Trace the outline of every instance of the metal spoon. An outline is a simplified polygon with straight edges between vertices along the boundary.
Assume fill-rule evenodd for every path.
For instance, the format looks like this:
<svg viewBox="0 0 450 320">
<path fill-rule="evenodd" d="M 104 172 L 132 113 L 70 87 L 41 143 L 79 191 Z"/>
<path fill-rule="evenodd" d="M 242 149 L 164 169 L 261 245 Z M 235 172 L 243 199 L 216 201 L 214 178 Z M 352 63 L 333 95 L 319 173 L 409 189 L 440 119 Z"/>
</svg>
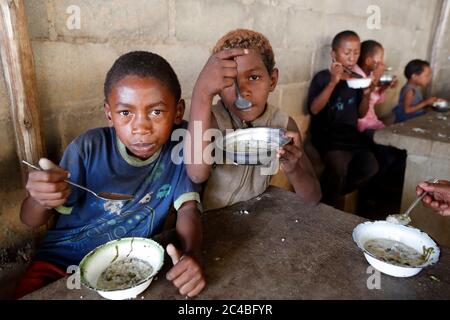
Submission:
<svg viewBox="0 0 450 320">
<path fill-rule="evenodd" d="M 244 110 L 250 108 L 252 105 L 252 103 L 246 99 L 241 96 L 240 91 L 237 80 L 235 78 L 235 83 L 237 98 L 235 102 L 236 107 L 239 109 Z"/>
<path fill-rule="evenodd" d="M 69 184 L 82 189 L 92 194 L 98 198 L 109 201 L 124 201 L 133 199 L 135 197 L 132 195 L 128 195 L 115 193 L 105 192 L 99 192 L 97 193 L 83 186 L 77 184 L 67 179 L 63 180 Z M 41 168 L 34 165 L 24 160 L 22 160 L 23 163 L 31 167 L 36 170 L 40 171 L 44 171 Z"/>
<path fill-rule="evenodd" d="M 413 209 L 425 196 L 428 192 L 423 192 L 421 196 L 417 197 L 416 199 L 405 212 L 401 214 L 389 215 L 386 220 L 386 221 L 399 224 L 406 225 L 410 223 L 411 222 L 411 218 L 409 216 Z M 436 183 L 440 180 L 439 179 L 435 179 L 431 181 L 432 184 Z"/>
</svg>

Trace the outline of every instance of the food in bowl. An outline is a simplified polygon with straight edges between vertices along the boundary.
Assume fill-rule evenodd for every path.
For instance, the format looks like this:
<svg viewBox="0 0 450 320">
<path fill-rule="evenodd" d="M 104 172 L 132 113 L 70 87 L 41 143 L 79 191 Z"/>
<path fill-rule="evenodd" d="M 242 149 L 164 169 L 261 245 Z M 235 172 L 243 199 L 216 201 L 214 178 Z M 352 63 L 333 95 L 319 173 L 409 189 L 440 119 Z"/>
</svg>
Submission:
<svg viewBox="0 0 450 320">
<path fill-rule="evenodd" d="M 276 157 L 276 150 L 282 146 L 291 142 L 291 138 L 284 137 L 285 129 L 262 127 L 253 127 L 255 128 L 238 129 L 216 140 L 216 145 L 218 149 L 223 151 L 226 158 L 232 161 L 232 163 L 240 165 L 266 165 L 271 163 Z"/>
<path fill-rule="evenodd" d="M 146 290 L 152 281 L 154 277 L 161 268 L 164 261 L 164 249 L 156 242 L 150 239 L 137 237 L 131 237 L 111 241 L 96 248 L 87 254 L 80 263 L 81 283 L 88 288 L 95 291 L 105 298 L 115 300 L 119 300 L 135 298 L 139 294 Z"/>
<path fill-rule="evenodd" d="M 423 253 L 420 253 L 415 249 L 408 246 L 401 242 L 389 239 L 379 238 L 369 240 L 364 243 L 364 248 L 375 257 L 380 260 L 399 266 L 419 266 L 426 263 L 434 249 L 431 247 L 427 248 L 423 245 Z"/>
<path fill-rule="evenodd" d="M 365 88 L 369 87 L 372 81 L 372 78 L 353 78 L 347 80 L 347 83 L 350 88 L 358 89 Z"/>
<path fill-rule="evenodd" d="M 151 264 L 139 258 L 129 258 L 129 257 L 111 263 L 101 274 L 97 282 L 97 288 L 103 290 L 115 290 L 128 288 L 138 284 L 151 275 L 153 271 Z"/>
</svg>

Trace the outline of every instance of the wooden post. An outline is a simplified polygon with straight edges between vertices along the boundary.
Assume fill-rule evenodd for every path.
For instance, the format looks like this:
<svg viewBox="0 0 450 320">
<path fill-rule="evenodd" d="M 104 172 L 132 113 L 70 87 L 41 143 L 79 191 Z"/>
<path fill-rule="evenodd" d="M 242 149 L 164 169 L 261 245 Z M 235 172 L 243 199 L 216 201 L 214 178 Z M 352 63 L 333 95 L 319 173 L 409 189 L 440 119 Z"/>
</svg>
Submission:
<svg viewBox="0 0 450 320">
<path fill-rule="evenodd" d="M 27 29 L 27 22 L 24 7 L 23 0 L 0 0 L 0 37 L 1 43 L 0 50 L 7 89 L 9 94 L 11 118 L 13 122 L 16 141 L 16 148 L 19 160 L 26 160 L 36 164 L 40 157 L 44 156 L 44 142 L 41 127 L 41 118 L 38 106 L 38 102 L 34 64 L 32 51 Z M 25 184 L 26 178 L 26 169 L 21 165 L 22 178 Z"/>
</svg>

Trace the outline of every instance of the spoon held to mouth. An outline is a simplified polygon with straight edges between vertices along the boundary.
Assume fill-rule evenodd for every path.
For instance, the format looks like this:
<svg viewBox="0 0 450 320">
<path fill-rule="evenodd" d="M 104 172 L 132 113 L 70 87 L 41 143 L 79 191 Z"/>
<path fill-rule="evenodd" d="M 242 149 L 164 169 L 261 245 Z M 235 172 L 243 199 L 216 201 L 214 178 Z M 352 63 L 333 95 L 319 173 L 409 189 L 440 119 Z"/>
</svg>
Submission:
<svg viewBox="0 0 450 320">
<path fill-rule="evenodd" d="M 244 110 L 250 108 L 252 105 L 252 103 L 246 99 L 242 97 L 240 91 L 237 80 L 235 78 L 235 83 L 237 98 L 235 101 L 235 106 L 239 109 Z"/>
</svg>

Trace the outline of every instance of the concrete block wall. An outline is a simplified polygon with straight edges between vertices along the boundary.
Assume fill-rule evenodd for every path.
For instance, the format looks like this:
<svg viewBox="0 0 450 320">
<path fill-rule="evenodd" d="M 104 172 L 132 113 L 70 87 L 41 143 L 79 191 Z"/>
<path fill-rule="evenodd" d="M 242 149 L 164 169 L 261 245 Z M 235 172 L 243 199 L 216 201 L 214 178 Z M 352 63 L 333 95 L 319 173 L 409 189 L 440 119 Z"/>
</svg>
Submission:
<svg viewBox="0 0 450 320">
<path fill-rule="evenodd" d="M 78 135 L 89 128 L 106 124 L 102 109 L 103 96 L 102 91 L 105 74 L 116 58 L 120 55 L 131 50 L 149 50 L 162 55 L 172 64 L 180 79 L 184 96 L 189 104 L 192 89 L 197 76 L 206 61 L 214 44 L 225 32 L 240 27 L 255 29 L 265 34 L 273 45 L 280 74 L 279 84 L 269 101 L 279 106 L 296 119 L 303 133 L 307 130 L 309 122 L 304 103 L 310 81 L 314 73 L 330 65 L 330 41 L 336 33 L 345 29 L 352 29 L 359 33 L 362 39 L 374 39 L 380 41 L 386 49 L 386 62 L 400 78 L 400 86 L 405 82 L 402 73 L 404 65 L 413 58 L 428 59 L 429 51 L 437 15 L 441 0 L 424 1 L 418 0 L 392 1 L 384 0 L 243 0 L 66 0 L 25 0 L 29 29 L 34 54 L 40 107 L 42 111 L 45 138 L 50 158 L 58 160 L 67 144 Z M 11 142 L 0 144 L 0 190 L 1 204 L 9 197 L 11 188 L 18 196 L 24 193 L 19 183 L 19 166 L 15 153 L 7 99 L 2 81 L 0 81 L 0 138 Z M 367 9 L 371 4 L 380 7 L 381 30 L 369 30 L 367 26 Z M 6 229 L 19 228 L 18 214 L 14 210 L 0 215 L 0 248 L 3 244 L 5 219 L 12 221 Z M 70 15 L 67 11 L 70 6 L 77 6 L 80 10 L 81 28 L 71 30 L 65 26 Z M 397 98 L 399 88 L 389 94 L 388 100 L 378 111 L 383 116 L 389 113 Z"/>
</svg>

